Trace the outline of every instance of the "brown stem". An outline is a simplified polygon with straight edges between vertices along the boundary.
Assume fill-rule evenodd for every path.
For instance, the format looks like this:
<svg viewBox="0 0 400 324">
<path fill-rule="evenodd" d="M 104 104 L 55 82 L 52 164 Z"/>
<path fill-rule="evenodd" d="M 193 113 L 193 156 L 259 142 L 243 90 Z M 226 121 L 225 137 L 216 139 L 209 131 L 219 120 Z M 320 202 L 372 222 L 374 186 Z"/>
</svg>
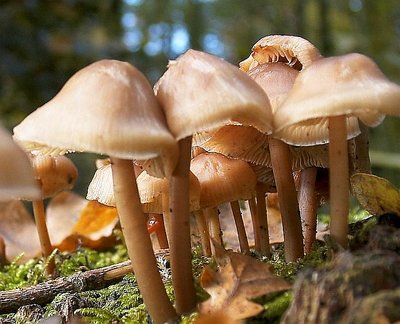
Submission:
<svg viewBox="0 0 400 324">
<path fill-rule="evenodd" d="M 159 227 L 160 228 L 156 230 L 156 234 L 160 249 L 166 249 L 169 247 L 167 238 L 166 229 L 164 223 L 164 219 L 162 214 L 152 214 L 152 215 L 158 223 Z"/>
<path fill-rule="evenodd" d="M 210 239 L 213 240 L 221 246 L 223 246 L 222 233 L 221 227 L 220 224 L 218 208 L 216 207 L 211 207 L 203 210 L 203 211 L 208 223 L 210 235 Z M 214 249 L 214 245 L 212 245 L 212 253 L 214 256 Z"/>
<path fill-rule="evenodd" d="M 348 156 L 347 137 L 346 120 L 345 116 L 329 117 L 329 162 L 330 196 L 330 214 L 331 218 L 330 231 L 332 236 L 342 247 L 346 248 L 348 244 L 348 240 L 347 236 L 348 232 L 349 195 L 349 175 Z"/>
<path fill-rule="evenodd" d="M 252 221 L 253 231 L 254 235 L 255 249 L 255 251 L 261 253 L 261 249 L 260 232 L 260 223 L 257 214 L 257 206 L 255 198 L 252 198 L 248 200 Z"/>
<path fill-rule="evenodd" d="M 201 210 L 193 212 L 196 220 L 196 222 L 200 236 L 202 247 L 203 255 L 207 257 L 211 257 L 211 251 L 210 236 L 208 228 L 206 219 L 202 210 Z"/>
<path fill-rule="evenodd" d="M 246 232 L 241 212 L 239 202 L 237 201 L 232 201 L 230 204 L 235 223 L 237 231 L 240 248 L 241 252 L 244 253 L 248 253 L 249 251 L 249 246 Z"/>
<path fill-rule="evenodd" d="M 270 137 L 269 142 L 269 146 L 273 171 L 277 189 L 282 220 L 284 238 L 285 258 L 287 262 L 292 262 L 304 256 L 302 233 L 301 223 L 296 190 L 292 174 L 292 157 L 288 145 L 280 140 Z"/>
<path fill-rule="evenodd" d="M 111 158 L 113 182 L 116 205 L 127 249 L 138 284 L 139 289 L 141 293 L 148 312 L 155 323 L 164 323 L 177 317 L 176 313 L 168 297 L 158 269 L 157 264 L 149 234 L 147 230 L 147 219 L 143 211 L 138 192 L 134 170 L 132 161 L 115 158 Z"/>
<path fill-rule="evenodd" d="M 178 314 L 183 314 L 192 311 L 196 306 L 196 294 L 192 269 L 192 257 L 190 227 L 189 194 L 189 175 L 191 152 L 191 145 L 192 137 L 190 136 L 179 141 L 180 157 L 177 165 L 172 175 L 170 183 L 170 187 L 171 225 L 170 231 L 171 237 L 169 242 L 170 246 L 170 259 L 172 275 L 172 281 L 174 289 L 175 299 L 175 306 Z"/>
<path fill-rule="evenodd" d="M 269 257 L 270 255 L 270 251 L 269 236 L 267 216 L 266 200 L 266 193 L 265 186 L 261 183 L 257 183 L 256 191 L 257 205 L 257 216 L 259 220 L 260 238 L 260 251 L 261 255 Z"/>
<path fill-rule="evenodd" d="M 316 238 L 317 214 L 317 202 L 315 190 L 315 184 L 317 172 L 317 167 L 310 167 L 305 169 L 301 170 L 300 179 L 300 183 L 298 195 L 300 215 L 303 223 L 304 241 L 304 246 L 305 254 L 311 253 L 312 246 Z"/>
<path fill-rule="evenodd" d="M 0 236 L 0 266 L 2 266 L 6 265 L 8 261 L 7 262 L 6 251 L 6 246 L 4 240 L 2 236 Z"/>
<path fill-rule="evenodd" d="M 171 212 L 169 204 L 169 193 L 162 193 L 162 211 L 164 223 L 164 226 L 168 242 L 170 241 L 171 235 Z"/>
<path fill-rule="evenodd" d="M 43 257 L 46 259 L 49 257 L 53 250 L 49 235 L 48 230 L 46 223 L 45 210 L 44 203 L 42 199 L 32 201 L 33 211 L 34 216 L 42 252 Z M 46 272 L 48 275 L 53 276 L 56 268 L 54 260 L 52 259 L 47 263 Z"/>
</svg>

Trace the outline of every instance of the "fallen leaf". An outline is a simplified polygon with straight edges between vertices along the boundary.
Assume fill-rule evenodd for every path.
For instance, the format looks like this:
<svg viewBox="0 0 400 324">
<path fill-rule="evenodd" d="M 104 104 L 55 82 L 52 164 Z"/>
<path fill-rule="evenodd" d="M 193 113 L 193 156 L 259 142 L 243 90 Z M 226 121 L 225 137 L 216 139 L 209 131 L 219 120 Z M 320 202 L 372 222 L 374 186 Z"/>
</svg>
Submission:
<svg viewBox="0 0 400 324">
<path fill-rule="evenodd" d="M 236 320 L 231 317 L 230 314 L 224 311 L 220 311 L 210 314 L 198 314 L 198 315 L 194 320 L 194 324 L 216 324 L 214 323 L 223 324 L 241 324 L 245 322 L 242 320 Z"/>
<path fill-rule="evenodd" d="M 47 221 L 52 244 L 61 251 L 72 251 L 81 246 L 96 249 L 106 248 L 116 243 L 113 234 L 113 230 L 118 222 L 118 217 L 115 208 L 101 204 L 96 201 L 89 201 L 74 193 L 68 191 L 61 193 L 51 200 L 46 211 L 47 215 Z"/>
<path fill-rule="evenodd" d="M 374 175 L 362 173 L 354 173 L 350 179 L 352 191 L 358 201 L 363 208 L 373 215 L 381 215 L 387 213 L 394 213 L 400 216 L 400 193 L 398 189 L 385 179 Z"/>
<path fill-rule="evenodd" d="M 77 194 L 70 191 L 65 191 L 58 194 L 53 198 L 49 202 L 46 209 L 46 221 L 52 245 L 58 247 L 63 241 L 67 237 L 71 234 L 75 225 L 79 218 L 80 213 L 87 204 L 87 200 Z"/>
<path fill-rule="evenodd" d="M 210 298 L 199 305 L 199 312 L 202 314 L 211 314 L 223 311 L 227 313 L 234 320 L 244 319 L 258 314 L 263 310 L 263 306 L 254 302 L 250 301 L 250 299 L 271 293 L 289 289 L 290 285 L 283 279 L 274 275 L 272 266 L 249 256 L 234 252 L 225 251 L 222 247 L 215 244 L 216 254 L 215 258 L 219 268 L 218 271 L 214 271 L 208 266 L 204 267 L 201 279 L 201 286 L 209 293 Z"/>
</svg>

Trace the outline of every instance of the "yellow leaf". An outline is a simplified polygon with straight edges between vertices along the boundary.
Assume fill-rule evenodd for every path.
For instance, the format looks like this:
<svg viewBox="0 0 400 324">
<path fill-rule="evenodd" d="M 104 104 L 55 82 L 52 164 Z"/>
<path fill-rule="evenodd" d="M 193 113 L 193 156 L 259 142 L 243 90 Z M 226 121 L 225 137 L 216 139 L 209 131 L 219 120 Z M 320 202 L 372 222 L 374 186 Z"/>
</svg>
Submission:
<svg viewBox="0 0 400 324">
<path fill-rule="evenodd" d="M 373 215 L 379 215 L 387 213 L 394 213 L 400 216 L 400 191 L 387 180 L 374 175 L 361 173 L 355 173 L 350 179 L 352 190 L 354 195 L 362 207 Z"/>
</svg>

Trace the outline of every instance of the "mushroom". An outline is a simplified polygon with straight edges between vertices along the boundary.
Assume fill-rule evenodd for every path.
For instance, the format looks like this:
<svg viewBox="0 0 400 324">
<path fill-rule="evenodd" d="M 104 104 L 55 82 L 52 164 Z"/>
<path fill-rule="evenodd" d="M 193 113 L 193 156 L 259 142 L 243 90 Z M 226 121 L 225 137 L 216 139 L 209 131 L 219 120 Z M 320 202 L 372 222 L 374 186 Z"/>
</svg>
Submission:
<svg viewBox="0 0 400 324">
<path fill-rule="evenodd" d="M 52 197 L 61 191 L 73 189 L 72 188 L 78 176 L 78 170 L 71 160 L 64 156 L 32 156 L 32 163 L 36 180 L 38 183 L 41 190 L 41 199 L 32 200 L 33 212 L 40 242 L 43 257 L 48 258 L 51 254 L 53 250 L 46 222 L 44 199 Z M 53 259 L 47 263 L 46 272 L 50 275 L 55 275 L 55 263 Z"/>
<path fill-rule="evenodd" d="M 252 126 L 268 134 L 271 130 L 271 114 L 268 98 L 259 86 L 244 73 L 233 65 L 221 59 L 209 54 L 193 50 L 189 50 L 174 61 L 169 63 L 169 68 L 160 79 L 155 87 L 155 93 L 164 110 L 169 128 L 179 142 L 180 152 L 180 158 L 172 177 L 170 190 L 172 215 L 171 222 L 172 239 L 170 243 L 170 250 L 172 277 L 176 302 L 177 313 L 184 313 L 194 309 L 196 302 L 191 262 L 188 193 L 188 181 L 192 135 L 197 132 L 213 130 L 227 124 L 240 124 Z"/>
<path fill-rule="evenodd" d="M 256 188 L 256 175 L 247 162 L 229 159 L 223 155 L 216 153 L 203 153 L 191 160 L 190 169 L 197 178 L 200 183 L 200 207 L 204 211 L 210 226 L 210 237 L 222 245 L 221 231 L 219 223 L 218 212 L 217 207 L 223 203 L 230 202 L 236 202 L 239 200 L 247 200 L 255 196 Z M 233 204 L 234 218 L 237 227 L 240 246 L 242 252 L 248 252 L 249 248 L 247 238 L 238 204 Z"/>
<path fill-rule="evenodd" d="M 128 63 L 115 60 L 100 60 L 82 69 L 72 76 L 57 95 L 50 101 L 33 112 L 14 128 L 14 138 L 28 150 L 38 153 L 54 155 L 74 151 L 84 151 L 108 155 L 111 160 L 115 199 L 118 213 L 127 248 L 144 302 L 151 317 L 157 323 L 163 323 L 176 317 L 176 313 L 166 293 L 157 265 L 147 228 L 147 219 L 143 213 L 137 189 L 132 159 L 155 159 L 167 176 L 172 172 L 177 160 L 177 144 L 166 125 L 163 113 L 146 78 L 133 66 Z"/>
<path fill-rule="evenodd" d="M 300 37 L 280 35 L 270 35 L 261 39 L 253 46 L 251 54 L 249 58 L 240 63 L 241 68 L 256 80 L 268 94 L 274 115 L 285 98 L 293 83 L 299 71 L 306 69 L 312 62 L 321 58 L 321 55 L 316 47 L 308 41 Z M 292 158 L 290 152 L 289 147 L 272 135 L 269 140 L 269 148 L 271 155 L 271 161 L 280 202 L 285 241 L 285 257 L 287 261 L 294 261 L 303 255 L 303 250 L 299 206 L 298 208 L 297 197 L 293 179 L 291 175 Z M 275 127 L 276 129 L 275 116 L 274 118 Z"/>
<path fill-rule="evenodd" d="M 7 201 L 22 198 L 34 200 L 40 198 L 40 190 L 34 178 L 34 174 L 30 160 L 27 154 L 13 140 L 11 135 L 2 127 L 0 127 L 0 150 L 1 154 L 0 185 L 0 201 Z"/>
<path fill-rule="evenodd" d="M 395 84 L 387 80 L 376 64 L 369 58 L 360 54 L 352 53 L 340 56 L 324 58 L 316 61 L 307 68 L 300 72 L 285 102 L 274 116 L 278 126 L 273 135 L 286 141 L 290 144 L 314 145 L 329 142 L 330 196 L 331 212 L 331 234 L 342 246 L 347 247 L 349 197 L 349 176 L 347 140 L 359 134 L 358 117 L 366 126 L 377 126 L 384 118 L 383 114 L 395 111 L 400 98 L 400 88 Z M 293 135 L 290 141 L 286 139 L 288 133 Z"/>
<path fill-rule="evenodd" d="M 279 199 L 282 218 L 282 223 L 284 231 L 285 253 L 285 257 L 287 261 L 294 261 L 303 256 L 303 242 L 300 215 L 296 190 L 292 174 L 293 159 L 288 145 L 280 140 L 270 136 L 269 143 L 270 158 Z M 270 98 L 273 114 L 278 110 L 280 105 L 285 98 L 299 72 L 288 65 L 283 63 L 267 63 L 256 66 L 247 73 L 261 86 Z"/>
<path fill-rule="evenodd" d="M 166 241 L 165 229 L 163 225 L 164 220 L 168 225 L 170 221 L 169 200 L 169 180 L 166 178 L 160 178 L 149 175 L 146 170 L 138 175 L 136 180 L 139 194 L 144 213 L 149 214 L 149 219 L 154 215 L 162 214 L 164 219 L 159 220 L 161 227 L 156 233 L 164 243 L 159 241 L 160 247 L 169 244 Z M 115 207 L 115 200 L 113 188 L 113 182 L 111 169 L 111 165 L 106 163 L 100 163 L 96 162 L 99 167 L 96 171 L 94 176 L 88 187 L 88 190 L 86 198 L 90 200 L 96 200 L 101 203 L 106 205 Z M 200 208 L 200 186 L 196 177 L 191 172 L 190 177 L 190 184 L 189 203 L 191 212 Z"/>
</svg>

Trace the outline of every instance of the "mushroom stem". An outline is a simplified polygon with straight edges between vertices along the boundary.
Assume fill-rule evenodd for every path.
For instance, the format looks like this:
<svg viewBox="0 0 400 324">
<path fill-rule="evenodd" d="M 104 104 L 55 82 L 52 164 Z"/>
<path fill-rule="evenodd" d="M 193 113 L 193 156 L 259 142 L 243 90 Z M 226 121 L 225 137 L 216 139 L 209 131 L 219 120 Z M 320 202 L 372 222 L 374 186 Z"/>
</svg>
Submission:
<svg viewBox="0 0 400 324">
<path fill-rule="evenodd" d="M 138 192 L 134 170 L 132 161 L 121 159 L 111 157 L 112 171 L 115 200 L 118 213 L 129 256 L 132 262 L 132 266 L 146 307 L 151 317 L 155 323 L 164 323 L 176 318 L 176 313 L 168 297 L 158 269 L 157 264 L 149 234 L 147 230 L 147 219 L 143 211 Z"/>
<path fill-rule="evenodd" d="M 3 266 L 7 264 L 6 250 L 6 246 L 4 240 L 4 239 L 1 235 L 0 238 L 0 266 Z"/>
<path fill-rule="evenodd" d="M 210 237 L 206 219 L 202 210 L 199 210 L 194 212 L 194 217 L 195 215 L 196 222 L 200 236 L 202 247 L 203 255 L 207 257 L 211 257 L 211 250 Z"/>
<path fill-rule="evenodd" d="M 317 201 L 315 191 L 315 185 L 317 173 L 317 167 L 309 167 L 301 170 L 300 179 L 300 184 L 298 194 L 299 208 L 301 219 L 303 223 L 304 243 L 304 250 L 305 254 L 311 253 L 312 246 L 316 238 L 317 212 L 316 214 L 317 206 Z"/>
<path fill-rule="evenodd" d="M 304 256 L 302 233 L 301 223 L 296 190 L 292 173 L 292 157 L 288 145 L 280 140 L 270 137 L 269 142 L 270 155 L 278 194 L 280 209 L 282 217 L 282 221 L 284 236 L 284 240 L 285 258 L 287 262 L 292 262 Z"/>
<path fill-rule="evenodd" d="M 191 153 L 191 148 L 192 136 L 188 136 L 178 142 L 180 151 L 180 157 L 171 178 L 170 185 L 170 203 L 171 211 L 170 246 L 170 259 L 172 274 L 172 281 L 174 289 L 175 299 L 175 306 L 178 314 L 183 314 L 192 311 L 196 306 L 196 294 L 192 269 L 192 257 L 190 227 L 189 196 L 189 176 Z"/>
<path fill-rule="evenodd" d="M 257 217 L 259 220 L 259 227 L 260 251 L 261 255 L 269 257 L 270 255 L 269 233 L 268 228 L 267 212 L 266 201 L 266 194 L 265 185 L 259 182 L 256 187 L 257 207 Z"/>
<path fill-rule="evenodd" d="M 48 258 L 52 252 L 53 248 L 50 239 L 46 223 L 45 210 L 44 203 L 43 199 L 42 199 L 32 201 L 33 212 L 37 229 L 38 234 L 41 247 L 42 254 L 44 258 Z M 46 273 L 51 276 L 54 276 L 55 267 L 56 269 L 54 260 L 50 260 L 47 265 L 46 269 Z"/>
<path fill-rule="evenodd" d="M 168 242 L 168 246 L 171 239 L 171 213 L 169 203 L 169 193 L 162 193 L 162 212 L 164 224 L 164 226 Z"/>
<path fill-rule="evenodd" d="M 156 214 L 152 214 L 152 215 L 157 222 L 159 226 L 155 233 L 157 233 L 156 234 L 160 249 L 167 249 L 169 245 L 168 243 L 165 225 L 164 223 L 164 219 L 162 214 L 160 214 L 154 213 Z"/>
<path fill-rule="evenodd" d="M 330 229 L 332 237 L 343 247 L 346 248 L 348 244 L 348 240 L 347 236 L 348 232 L 349 195 L 349 175 L 348 156 L 347 137 L 346 118 L 342 114 L 342 116 L 329 117 L 329 159 L 330 203 L 331 212 L 330 213 L 331 220 Z"/>
<path fill-rule="evenodd" d="M 257 252 L 261 253 L 260 233 L 260 223 L 257 214 L 257 206 L 255 198 L 252 198 L 248 200 L 249 207 L 252 220 L 255 249 Z"/>
<path fill-rule="evenodd" d="M 243 253 L 248 253 L 249 251 L 249 246 L 246 232 L 241 212 L 239 203 L 238 200 L 230 202 L 230 204 L 235 223 L 238 235 L 240 250 Z"/>
<path fill-rule="evenodd" d="M 221 246 L 223 245 L 221 226 L 220 225 L 218 208 L 216 207 L 212 207 L 208 208 L 205 208 L 203 211 L 206 218 L 209 226 L 210 238 L 213 241 L 217 243 Z M 215 249 L 213 244 L 211 245 L 212 255 L 215 255 Z"/>
</svg>

